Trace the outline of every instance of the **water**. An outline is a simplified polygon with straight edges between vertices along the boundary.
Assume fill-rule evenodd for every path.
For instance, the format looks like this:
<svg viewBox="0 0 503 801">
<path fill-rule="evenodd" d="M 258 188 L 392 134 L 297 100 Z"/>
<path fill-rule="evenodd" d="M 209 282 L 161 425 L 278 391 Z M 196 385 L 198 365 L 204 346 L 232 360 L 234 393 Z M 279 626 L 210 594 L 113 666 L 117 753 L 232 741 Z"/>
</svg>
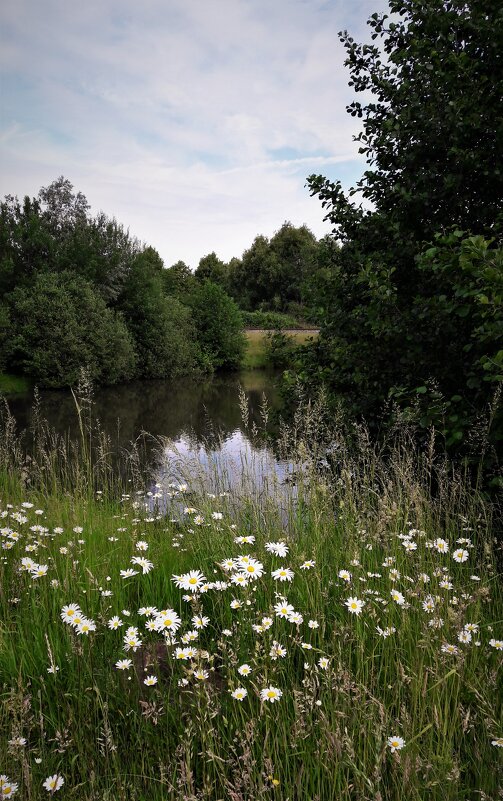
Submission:
<svg viewBox="0 0 503 801">
<path fill-rule="evenodd" d="M 165 487 L 171 482 L 190 480 L 202 472 L 213 477 L 216 492 L 246 488 L 246 481 L 253 481 L 255 489 L 267 490 L 269 482 L 284 482 L 290 469 L 290 465 L 276 457 L 271 446 L 265 443 L 259 432 L 263 429 L 263 410 L 264 398 L 270 410 L 279 406 L 274 374 L 259 370 L 233 374 L 219 375 L 205 380 L 181 379 L 174 381 L 148 381 L 95 389 L 93 414 L 109 437 L 116 452 L 129 448 L 139 435 L 145 432 L 163 440 L 163 446 L 159 450 L 159 441 L 145 452 L 148 464 L 143 465 L 151 477 L 152 486 L 157 483 Z M 74 399 L 70 391 L 41 391 L 41 414 L 58 433 L 79 437 L 78 421 Z M 20 429 L 28 428 L 31 420 L 33 395 L 10 397 L 9 405 Z M 240 390 L 245 394 L 249 414 L 248 425 L 243 422 L 240 406 Z"/>
</svg>

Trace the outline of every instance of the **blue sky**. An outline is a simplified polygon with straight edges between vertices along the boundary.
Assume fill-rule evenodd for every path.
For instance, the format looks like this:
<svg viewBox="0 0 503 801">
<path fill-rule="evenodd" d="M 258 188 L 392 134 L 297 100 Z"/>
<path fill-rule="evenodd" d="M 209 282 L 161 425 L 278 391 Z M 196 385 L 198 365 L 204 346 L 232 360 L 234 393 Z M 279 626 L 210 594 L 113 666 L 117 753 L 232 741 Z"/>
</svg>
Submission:
<svg viewBox="0 0 503 801">
<path fill-rule="evenodd" d="M 352 139 L 360 124 L 344 110 L 353 97 L 337 32 L 346 27 L 357 41 L 369 41 L 366 21 L 372 12 L 386 10 L 387 0 L 142 0 L 3 0 L 0 7 L 0 194 L 32 195 L 62 174 L 86 195 L 93 212 L 101 210 L 121 221 L 135 236 L 156 248 L 168 266 L 181 258 L 194 268 L 202 256 L 214 250 L 224 260 L 241 255 L 257 234 L 272 235 L 286 219 L 297 225 L 306 223 L 318 237 L 329 231 L 320 204 L 305 188 L 306 177 L 313 172 L 340 178 L 347 187 L 359 178 L 365 166 Z"/>
</svg>

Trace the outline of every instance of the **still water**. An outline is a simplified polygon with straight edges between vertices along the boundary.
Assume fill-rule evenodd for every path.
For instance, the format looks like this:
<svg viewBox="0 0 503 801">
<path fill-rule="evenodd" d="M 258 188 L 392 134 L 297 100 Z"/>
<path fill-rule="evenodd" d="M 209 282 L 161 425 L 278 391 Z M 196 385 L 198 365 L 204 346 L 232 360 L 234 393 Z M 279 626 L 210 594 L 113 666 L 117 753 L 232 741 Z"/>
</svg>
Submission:
<svg viewBox="0 0 503 801">
<path fill-rule="evenodd" d="M 144 464 L 153 485 L 158 482 L 164 487 L 171 481 L 186 481 L 204 473 L 214 481 L 214 491 L 232 490 L 252 480 L 256 489 L 266 489 L 268 482 L 284 482 L 291 466 L 276 457 L 273 450 L 257 432 L 263 430 L 264 400 L 270 410 L 277 408 L 279 403 L 274 374 L 259 370 L 216 376 L 205 380 L 180 379 L 173 381 L 148 381 L 95 389 L 93 395 L 93 416 L 108 435 L 115 452 L 126 449 L 144 432 L 153 436 L 152 445 L 144 452 L 149 464 Z M 78 437 L 78 421 L 74 399 L 70 391 L 41 391 L 41 414 L 58 433 Z M 9 405 L 20 429 L 30 428 L 33 395 L 8 398 Z M 239 394 L 246 398 L 248 421 L 243 420 Z"/>
</svg>

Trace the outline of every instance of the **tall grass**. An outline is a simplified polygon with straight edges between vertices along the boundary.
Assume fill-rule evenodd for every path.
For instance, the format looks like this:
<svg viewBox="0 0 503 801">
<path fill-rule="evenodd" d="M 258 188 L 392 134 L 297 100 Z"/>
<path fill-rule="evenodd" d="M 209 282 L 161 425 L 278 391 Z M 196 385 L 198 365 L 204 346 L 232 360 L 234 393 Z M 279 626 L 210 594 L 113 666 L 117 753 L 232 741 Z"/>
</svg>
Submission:
<svg viewBox="0 0 503 801">
<path fill-rule="evenodd" d="M 210 469 L 196 474 L 180 461 L 161 486 L 149 485 L 141 474 L 138 447 L 114 462 L 113 449 L 93 419 L 90 389 L 75 396 L 82 430 L 79 444 L 54 435 L 40 419 L 34 423 L 30 444 L 21 442 L 9 415 L 4 411 L 0 441 L 0 501 L 4 547 L 0 571 L 1 770 L 17 785 L 20 798 L 44 798 L 43 779 L 58 772 L 64 779 L 61 797 L 95 801 L 188 799 L 363 801 L 498 799 L 502 750 L 496 743 L 502 737 L 500 680 L 503 603 L 496 561 L 495 507 L 430 449 L 419 455 L 407 433 L 399 430 L 384 450 L 372 444 L 363 429 L 355 427 L 349 439 L 338 424 L 324 425 L 323 404 L 304 403 L 291 427 L 283 428 L 278 447 L 291 464 L 290 481 L 253 486 L 254 465 L 243 464 L 243 485 L 227 493 L 225 472 Z M 171 610 L 182 618 L 175 641 L 145 627 L 149 617 L 138 611 L 147 606 Z M 97 630 L 82 635 L 61 619 L 62 606 L 75 602 Z M 264 574 L 242 587 L 232 583 L 231 576 L 247 571 L 246 556 L 262 564 Z M 199 569 L 205 578 L 197 593 L 178 588 L 172 577 Z M 197 631 L 192 659 L 175 658 L 188 631 Z M 127 626 L 136 626 L 142 646 L 126 652 L 123 640 Z M 283 617 L 275 607 L 285 599 L 303 618 Z M 282 581 L 270 575 L 280 567 L 291 568 L 294 579 Z M 145 556 L 154 566 L 144 574 L 130 559 Z M 276 702 L 260 699 L 267 686 L 283 692 Z M 26 567 L 26 556 L 47 567 L 46 576 Z M 282 542 L 287 555 L 277 557 L 265 544 Z M 364 602 L 359 615 L 349 611 L 349 598 Z M 210 621 L 199 630 L 190 619 L 205 615 Z M 124 623 L 115 631 L 107 626 L 114 614 Z M 115 662 L 131 658 L 130 669 L 116 669 Z M 231 695 L 239 687 L 248 692 L 241 702 Z M 137 569 L 136 575 L 122 579 L 120 570 Z M 252 668 L 247 677 L 237 671 L 245 663 Z M 143 682 L 148 675 L 158 680 L 151 687 Z M 230 558 L 234 569 L 221 567 Z"/>
</svg>

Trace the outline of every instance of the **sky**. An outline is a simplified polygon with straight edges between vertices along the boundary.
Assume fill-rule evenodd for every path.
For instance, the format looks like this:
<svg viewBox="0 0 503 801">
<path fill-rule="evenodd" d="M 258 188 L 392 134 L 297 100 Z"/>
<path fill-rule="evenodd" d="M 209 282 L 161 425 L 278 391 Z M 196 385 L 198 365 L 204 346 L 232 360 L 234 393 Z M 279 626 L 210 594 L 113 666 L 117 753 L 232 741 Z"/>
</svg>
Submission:
<svg viewBox="0 0 503 801">
<path fill-rule="evenodd" d="M 361 124 L 344 111 L 355 97 L 344 62 L 345 52 L 337 33 L 346 28 L 356 41 L 370 41 L 366 20 L 373 12 L 387 10 L 387 0 L 105 0 L 2 0 L 0 7 L 0 195 L 34 196 L 62 174 L 87 197 L 93 214 L 102 211 L 121 222 L 136 238 L 157 249 L 167 267 L 181 259 L 195 269 L 201 257 L 213 251 L 224 260 L 240 256 L 258 234 L 270 236 L 287 220 L 296 225 L 306 224 L 319 238 L 330 231 L 318 199 L 310 197 L 305 178 L 317 172 L 350 187 L 366 169 L 353 138 Z"/>
</svg>

